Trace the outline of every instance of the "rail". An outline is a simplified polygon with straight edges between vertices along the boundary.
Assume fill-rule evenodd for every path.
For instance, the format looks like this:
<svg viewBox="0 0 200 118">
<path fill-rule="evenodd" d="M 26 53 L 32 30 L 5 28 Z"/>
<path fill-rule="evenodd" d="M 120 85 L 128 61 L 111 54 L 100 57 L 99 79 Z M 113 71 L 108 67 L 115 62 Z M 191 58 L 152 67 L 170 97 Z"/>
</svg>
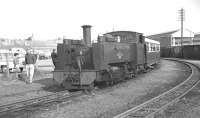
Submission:
<svg viewBox="0 0 200 118">
<path fill-rule="evenodd" d="M 149 100 L 144 103 L 130 109 L 122 113 L 115 116 L 114 118 L 150 118 L 154 117 L 154 115 L 160 111 L 164 110 L 166 107 L 172 104 L 177 101 L 192 89 L 200 82 L 199 75 L 200 77 L 200 67 L 197 66 L 191 63 L 175 59 L 167 59 L 170 60 L 176 61 L 187 64 L 191 69 L 192 71 L 191 75 L 183 82 L 175 87 L 164 93 L 156 97 Z"/>
<path fill-rule="evenodd" d="M 26 110 L 27 107 L 31 107 L 37 105 L 42 105 L 53 102 L 67 101 L 67 99 L 71 99 L 70 98 L 78 96 L 82 94 L 82 92 L 80 91 L 70 93 L 67 91 L 60 91 L 62 92 L 57 92 L 52 94 L 40 97 L 30 99 L 26 100 L 20 101 L 13 103 L 2 105 L 0 107 L 0 116 L 7 114 L 11 112 L 19 111 L 22 110 Z"/>
</svg>

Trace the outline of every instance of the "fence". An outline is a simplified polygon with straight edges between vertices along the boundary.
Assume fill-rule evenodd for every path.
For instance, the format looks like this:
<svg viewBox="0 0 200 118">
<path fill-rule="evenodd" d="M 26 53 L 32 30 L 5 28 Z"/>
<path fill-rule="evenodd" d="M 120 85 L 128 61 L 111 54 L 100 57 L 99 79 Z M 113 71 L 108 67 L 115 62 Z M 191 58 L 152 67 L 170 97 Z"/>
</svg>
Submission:
<svg viewBox="0 0 200 118">
<path fill-rule="evenodd" d="M 193 59 L 200 59 L 200 45 L 186 45 L 182 46 L 182 51 L 180 46 L 164 48 L 165 47 L 161 48 L 161 57 L 173 57 L 178 58 Z"/>
</svg>

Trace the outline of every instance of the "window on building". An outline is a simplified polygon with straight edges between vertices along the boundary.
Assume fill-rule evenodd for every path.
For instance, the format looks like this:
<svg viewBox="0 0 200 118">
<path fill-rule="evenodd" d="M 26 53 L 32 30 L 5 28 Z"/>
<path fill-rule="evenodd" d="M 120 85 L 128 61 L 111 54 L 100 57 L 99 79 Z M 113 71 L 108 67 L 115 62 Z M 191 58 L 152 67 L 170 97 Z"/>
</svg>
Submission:
<svg viewBox="0 0 200 118">
<path fill-rule="evenodd" d="M 156 44 L 156 51 L 160 51 L 160 49 L 159 44 Z"/>
</svg>

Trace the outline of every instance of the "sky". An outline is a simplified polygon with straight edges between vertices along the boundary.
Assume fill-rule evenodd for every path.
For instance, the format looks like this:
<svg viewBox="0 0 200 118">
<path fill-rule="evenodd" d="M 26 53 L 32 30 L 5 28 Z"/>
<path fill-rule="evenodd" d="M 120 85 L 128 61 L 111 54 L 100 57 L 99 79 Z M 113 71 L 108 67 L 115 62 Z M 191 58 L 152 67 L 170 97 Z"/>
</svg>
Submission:
<svg viewBox="0 0 200 118">
<path fill-rule="evenodd" d="M 59 37 L 63 38 L 63 37 L 71 39 L 82 39 L 82 25 L 92 25 L 92 39 L 95 40 L 99 34 L 103 34 L 107 32 L 113 31 L 122 30 L 134 31 L 144 33 L 144 35 L 148 35 L 155 34 L 178 29 L 180 28 L 180 22 L 178 19 L 178 12 L 182 7 L 185 11 L 185 17 L 184 26 L 189 29 L 196 33 L 200 31 L 200 0 L 0 0 L 0 38 L 8 38 L 23 39 L 28 37 L 33 34 L 34 40 L 48 40 L 55 39 Z"/>
</svg>

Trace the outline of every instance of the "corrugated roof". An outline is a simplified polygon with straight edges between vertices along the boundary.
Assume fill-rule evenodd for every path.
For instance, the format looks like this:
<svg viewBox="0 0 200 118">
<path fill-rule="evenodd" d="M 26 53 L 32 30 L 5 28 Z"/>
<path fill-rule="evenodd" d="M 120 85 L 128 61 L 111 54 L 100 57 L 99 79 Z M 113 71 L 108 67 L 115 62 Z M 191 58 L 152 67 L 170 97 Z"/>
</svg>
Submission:
<svg viewBox="0 0 200 118">
<path fill-rule="evenodd" d="M 165 36 L 169 36 L 178 31 L 180 30 L 178 29 L 179 30 L 174 30 L 165 32 L 152 35 L 146 36 L 147 37 L 151 39 L 153 38 L 157 38 Z"/>
</svg>

